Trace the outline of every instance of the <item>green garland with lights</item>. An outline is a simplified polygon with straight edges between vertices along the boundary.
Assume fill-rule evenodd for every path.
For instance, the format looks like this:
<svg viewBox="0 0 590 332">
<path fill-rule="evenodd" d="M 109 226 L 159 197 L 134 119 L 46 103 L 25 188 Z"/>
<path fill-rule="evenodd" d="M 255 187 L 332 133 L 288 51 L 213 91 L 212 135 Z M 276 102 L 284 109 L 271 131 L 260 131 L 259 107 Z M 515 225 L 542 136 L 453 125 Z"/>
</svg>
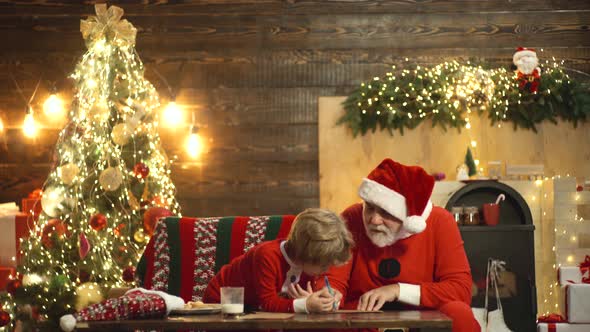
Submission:
<svg viewBox="0 0 590 332">
<path fill-rule="evenodd" d="M 511 122 L 514 129 L 521 128 L 537 131 L 536 125 L 542 122 L 549 121 L 555 123 L 560 119 L 571 123 L 575 126 L 590 119 L 590 92 L 588 84 L 578 82 L 569 76 L 559 64 L 546 62 L 541 68 L 538 91 L 534 92 L 520 88 L 514 72 L 503 68 L 488 68 L 468 62 L 462 64 L 456 61 L 442 63 L 433 67 L 424 67 L 417 65 L 412 68 L 387 73 L 385 78 L 377 77 L 354 90 L 343 103 L 345 113 L 337 122 L 351 128 L 353 136 L 363 135 L 370 131 L 387 130 L 392 136 L 396 130 L 403 134 L 405 129 L 414 129 L 426 119 L 431 119 L 433 127 L 438 126 L 444 129 L 470 127 L 469 118 L 474 113 L 487 116 L 493 126 Z"/>
</svg>

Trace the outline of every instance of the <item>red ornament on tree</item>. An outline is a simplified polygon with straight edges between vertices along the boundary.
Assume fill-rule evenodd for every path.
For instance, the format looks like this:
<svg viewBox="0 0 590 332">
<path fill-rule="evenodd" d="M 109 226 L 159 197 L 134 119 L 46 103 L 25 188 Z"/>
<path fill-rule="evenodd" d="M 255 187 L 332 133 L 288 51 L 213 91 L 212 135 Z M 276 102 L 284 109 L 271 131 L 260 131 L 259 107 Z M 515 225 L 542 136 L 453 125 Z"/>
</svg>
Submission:
<svg viewBox="0 0 590 332">
<path fill-rule="evenodd" d="M 84 270 L 80 270 L 78 277 L 78 280 L 79 278 L 81 284 L 84 283 L 88 282 L 90 279 L 90 274 Z"/>
<path fill-rule="evenodd" d="M 144 214 L 143 221 L 144 230 L 147 236 L 152 236 L 157 222 L 160 218 L 170 216 L 173 214 L 167 209 L 162 207 L 152 207 L 147 210 Z"/>
<path fill-rule="evenodd" d="M 0 310 L 0 327 L 1 327 L 7 326 L 11 319 L 10 318 L 10 314 L 4 310 Z"/>
<path fill-rule="evenodd" d="M 10 294 L 14 296 L 16 292 L 22 285 L 21 281 L 18 279 L 13 279 L 8 282 L 6 286 L 6 291 Z"/>
<path fill-rule="evenodd" d="M 116 236 L 121 236 L 122 232 L 126 225 L 122 223 L 123 224 L 119 224 L 113 231 L 113 232 L 115 235 Z"/>
<path fill-rule="evenodd" d="M 107 226 L 107 219 L 103 214 L 99 213 L 97 213 L 91 217 L 89 221 L 90 225 L 95 231 L 99 231 L 103 229 Z"/>
<path fill-rule="evenodd" d="M 124 281 L 126 282 L 130 282 L 134 281 L 135 272 L 135 268 L 131 266 L 129 266 L 123 270 L 122 276 Z"/>
<path fill-rule="evenodd" d="M 142 179 L 146 178 L 149 174 L 149 167 L 143 163 L 141 161 L 134 166 L 134 172 L 135 176 L 141 179 Z"/>
<path fill-rule="evenodd" d="M 66 226 L 61 220 L 57 219 L 50 219 L 43 229 L 41 240 L 44 246 L 49 249 L 55 245 L 54 240 L 54 235 L 61 236 L 65 234 L 67 230 Z"/>
</svg>

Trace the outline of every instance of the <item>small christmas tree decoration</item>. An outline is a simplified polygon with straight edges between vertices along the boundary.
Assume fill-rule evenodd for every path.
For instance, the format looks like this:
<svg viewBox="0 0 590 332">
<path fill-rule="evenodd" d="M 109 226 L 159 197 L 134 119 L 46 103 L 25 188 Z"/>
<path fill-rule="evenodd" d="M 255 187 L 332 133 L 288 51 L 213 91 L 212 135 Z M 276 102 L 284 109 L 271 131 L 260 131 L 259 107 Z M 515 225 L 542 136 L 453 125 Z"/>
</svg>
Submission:
<svg viewBox="0 0 590 332">
<path fill-rule="evenodd" d="M 138 243 L 144 243 L 146 239 L 145 232 L 144 234 L 143 230 L 139 229 L 134 234 L 134 240 Z"/>
<path fill-rule="evenodd" d="M 127 144 L 131 138 L 132 132 L 129 128 L 127 124 L 123 123 L 119 123 L 113 127 L 111 135 L 113 142 L 118 145 L 123 146 Z"/>
<path fill-rule="evenodd" d="M 60 212 L 64 200 L 65 192 L 64 188 L 60 186 L 52 186 L 44 188 L 41 200 L 41 205 L 44 213 L 50 217 L 56 217 Z"/>
<path fill-rule="evenodd" d="M 123 272 L 122 277 L 125 282 L 132 282 L 134 281 L 135 273 L 135 268 L 131 266 L 128 267 L 123 270 Z"/>
<path fill-rule="evenodd" d="M 79 233 L 79 238 L 78 251 L 80 259 L 84 259 L 90 250 L 90 244 L 84 233 Z"/>
<path fill-rule="evenodd" d="M 100 100 L 94 103 L 90 109 L 88 113 L 89 118 L 97 123 L 102 123 L 109 119 L 110 115 L 110 110 L 107 101 L 104 99 L 100 99 Z"/>
<path fill-rule="evenodd" d="M 0 327 L 3 327 L 7 325 L 11 320 L 10 314 L 6 311 L 4 310 L 0 310 Z"/>
<path fill-rule="evenodd" d="M 132 210 L 138 210 L 141 208 L 140 204 L 137 199 L 133 194 L 131 191 L 127 191 L 128 199 L 129 206 L 130 206 Z"/>
<path fill-rule="evenodd" d="M 114 235 L 118 237 L 122 235 L 122 232 L 126 225 L 122 223 L 121 222 L 113 231 Z"/>
<path fill-rule="evenodd" d="M 107 219 L 105 215 L 100 213 L 96 213 L 90 218 L 89 223 L 93 230 L 98 231 L 102 230 L 103 229 L 107 226 Z"/>
<path fill-rule="evenodd" d="M 477 168 L 470 149 L 468 146 L 465 158 L 465 165 L 467 165 L 468 169 L 468 174 L 470 177 L 476 175 L 477 173 Z"/>
<path fill-rule="evenodd" d="M 147 235 L 151 237 L 155 229 L 155 226 L 159 219 L 165 217 L 173 215 L 168 209 L 161 207 L 151 207 L 144 213 L 143 224 L 144 230 Z"/>
<path fill-rule="evenodd" d="M 28 286 L 40 284 L 46 281 L 46 278 L 44 278 L 37 274 L 27 274 L 23 276 L 22 281 L 22 285 L 24 286 Z"/>
<path fill-rule="evenodd" d="M 9 281 L 6 286 L 6 292 L 7 292 L 13 296 L 14 296 L 17 290 L 22 287 L 22 284 L 20 280 L 18 279 L 13 279 Z"/>
<path fill-rule="evenodd" d="M 57 219 L 50 219 L 47 223 L 43 228 L 41 239 L 41 241 L 45 248 L 50 249 L 55 246 L 55 239 L 65 235 L 67 230 L 66 225 L 61 220 Z"/>
<path fill-rule="evenodd" d="M 69 163 L 64 165 L 59 168 L 58 173 L 61 179 L 64 184 L 69 185 L 73 182 L 75 178 L 79 173 L 79 167 L 74 163 Z"/>
<path fill-rule="evenodd" d="M 89 281 L 90 279 L 90 274 L 85 270 L 80 270 L 78 275 L 78 279 L 80 283 L 85 283 Z"/>
<path fill-rule="evenodd" d="M 122 176 L 121 172 L 118 168 L 114 167 L 109 167 L 102 171 L 99 178 L 99 182 L 102 188 L 106 191 L 113 191 L 117 190 L 120 186 L 122 182 Z"/>
<path fill-rule="evenodd" d="M 142 162 L 138 162 L 134 167 L 134 173 L 137 178 L 142 179 L 146 178 L 149 174 L 149 167 Z"/>
<path fill-rule="evenodd" d="M 76 299 L 75 308 L 77 311 L 81 310 L 89 305 L 101 302 L 103 299 L 100 286 L 96 283 L 91 282 L 87 282 L 82 284 L 76 288 Z"/>
</svg>

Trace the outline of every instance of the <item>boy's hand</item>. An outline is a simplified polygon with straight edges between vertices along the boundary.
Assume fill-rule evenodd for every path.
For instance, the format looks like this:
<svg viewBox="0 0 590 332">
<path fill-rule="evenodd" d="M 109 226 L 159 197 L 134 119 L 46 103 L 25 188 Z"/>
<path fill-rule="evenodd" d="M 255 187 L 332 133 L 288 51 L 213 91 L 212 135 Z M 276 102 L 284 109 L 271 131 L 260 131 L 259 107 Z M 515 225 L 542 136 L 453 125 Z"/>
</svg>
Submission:
<svg viewBox="0 0 590 332">
<path fill-rule="evenodd" d="M 319 291 L 312 293 L 308 298 L 307 296 L 306 305 L 308 312 L 312 313 L 327 312 L 332 311 L 335 299 L 329 292 L 327 288 L 323 288 Z"/>
<path fill-rule="evenodd" d="M 385 302 L 392 302 L 398 299 L 400 290 L 399 284 L 396 283 L 391 285 L 383 286 L 369 291 L 365 293 L 360 297 L 359 302 L 357 309 L 363 311 L 375 311 L 381 309 L 381 308 Z"/>
<path fill-rule="evenodd" d="M 287 291 L 287 293 L 291 298 L 295 299 L 300 298 L 304 298 L 310 296 L 313 292 L 310 281 L 308 281 L 307 284 L 307 288 L 305 291 L 299 284 L 293 283 L 289 284 Z"/>
</svg>

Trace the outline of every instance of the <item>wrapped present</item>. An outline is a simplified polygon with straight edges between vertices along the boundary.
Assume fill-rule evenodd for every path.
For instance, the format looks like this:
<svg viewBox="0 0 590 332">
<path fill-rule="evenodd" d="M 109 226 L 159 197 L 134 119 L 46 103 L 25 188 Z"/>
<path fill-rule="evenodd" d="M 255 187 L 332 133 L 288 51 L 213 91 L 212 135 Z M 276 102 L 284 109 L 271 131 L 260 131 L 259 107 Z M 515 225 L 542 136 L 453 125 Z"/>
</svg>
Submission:
<svg viewBox="0 0 590 332">
<path fill-rule="evenodd" d="M 566 286 L 565 304 L 567 315 L 567 321 L 571 323 L 590 323 L 590 284 L 571 284 Z M 590 332 L 590 329 L 586 330 Z"/>
<path fill-rule="evenodd" d="M 0 204 L 0 233 L 0 266 L 7 266 L 12 267 L 16 265 L 20 248 L 20 239 L 29 236 L 30 230 L 34 225 L 34 220 L 31 216 L 24 213 L 18 212 L 18 208 L 15 203 Z"/>
<path fill-rule="evenodd" d="M 558 269 L 558 276 L 559 284 L 563 286 L 574 283 L 590 283 L 590 278 L 587 265 L 590 265 L 590 262 L 586 263 L 587 260 L 590 260 L 590 256 L 586 256 L 585 261 L 579 264 L 583 267 L 577 266 L 563 266 Z"/>
<path fill-rule="evenodd" d="M 8 283 L 8 281 L 16 276 L 16 271 L 14 267 L 12 267 L 0 266 L 0 292 L 5 290 L 6 286 Z"/>
<path fill-rule="evenodd" d="M 539 323 L 537 326 L 537 332 L 586 332 L 590 331 L 590 324 L 580 324 L 558 323 Z"/>
<path fill-rule="evenodd" d="M 42 210 L 41 201 L 41 193 L 42 193 L 41 189 L 36 189 L 28 195 L 28 197 L 22 199 L 22 212 L 28 214 L 32 214 L 36 216 L 39 216 Z"/>
</svg>

